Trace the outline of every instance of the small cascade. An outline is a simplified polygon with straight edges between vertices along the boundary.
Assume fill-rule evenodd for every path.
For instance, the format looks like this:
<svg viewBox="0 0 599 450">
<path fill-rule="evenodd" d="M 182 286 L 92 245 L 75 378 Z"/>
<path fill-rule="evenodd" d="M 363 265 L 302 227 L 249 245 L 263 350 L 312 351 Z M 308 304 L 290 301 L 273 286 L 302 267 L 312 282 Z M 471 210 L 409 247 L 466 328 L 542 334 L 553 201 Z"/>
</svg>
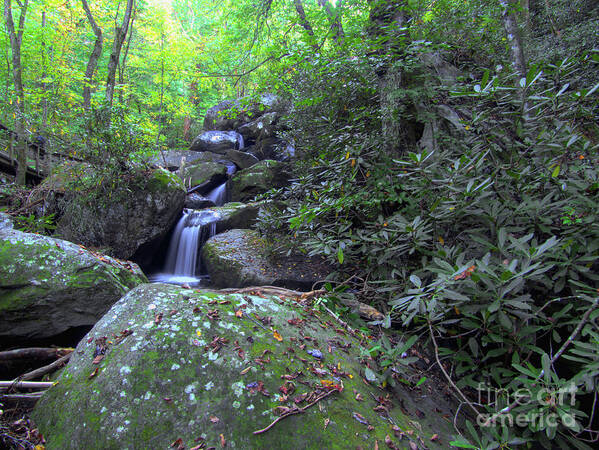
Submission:
<svg viewBox="0 0 599 450">
<path fill-rule="evenodd" d="M 243 135 L 239 134 L 238 135 L 237 146 L 237 150 L 241 150 L 244 149 L 244 140 Z"/>
<path fill-rule="evenodd" d="M 205 196 L 210 200 L 213 201 L 216 206 L 222 206 L 227 201 L 228 193 L 228 184 L 229 183 L 225 182 L 214 189 Z"/>
<path fill-rule="evenodd" d="M 152 277 L 153 281 L 173 283 L 181 283 L 196 284 L 201 281 L 202 275 L 200 252 L 202 246 L 208 239 L 216 234 L 216 224 L 221 216 L 215 211 L 207 209 L 205 210 L 185 210 L 174 231 L 169 245 L 165 267 L 165 271 Z"/>
</svg>

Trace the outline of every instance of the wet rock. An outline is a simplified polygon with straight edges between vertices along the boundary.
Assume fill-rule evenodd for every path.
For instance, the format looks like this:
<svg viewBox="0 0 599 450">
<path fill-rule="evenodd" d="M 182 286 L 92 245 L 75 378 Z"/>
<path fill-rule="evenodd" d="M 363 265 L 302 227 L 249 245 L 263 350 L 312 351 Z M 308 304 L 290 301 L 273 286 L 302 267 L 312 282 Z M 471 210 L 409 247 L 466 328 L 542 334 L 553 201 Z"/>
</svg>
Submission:
<svg viewBox="0 0 599 450">
<path fill-rule="evenodd" d="M 231 161 L 236 164 L 239 169 L 245 169 L 250 167 L 259 162 L 258 158 L 252 154 L 241 151 L 235 150 L 228 150 L 225 155 L 227 159 Z"/>
<path fill-rule="evenodd" d="M 231 199 L 234 201 L 247 201 L 253 199 L 256 195 L 261 194 L 273 188 L 280 188 L 286 186 L 290 177 L 289 168 L 286 163 L 269 160 L 264 160 L 247 169 L 237 172 L 232 179 L 232 184 Z"/>
<path fill-rule="evenodd" d="M 140 247 L 163 237 L 175 222 L 183 207 L 186 193 L 184 185 L 179 177 L 164 169 L 157 169 L 150 172 L 132 174 L 114 186 L 99 185 L 93 192 L 82 193 L 67 187 L 59 211 L 60 218 L 57 225 L 56 236 L 91 247 L 102 248 L 104 252 L 119 258 L 130 259 Z"/>
<path fill-rule="evenodd" d="M 110 307 L 130 289 L 148 281 L 136 264 L 119 260 L 90 251 L 70 242 L 45 236 L 4 228 L 0 232 L 0 337 L 36 339 L 54 336 L 73 328 L 94 325 Z"/>
<path fill-rule="evenodd" d="M 201 185 L 205 183 L 209 184 L 208 189 L 226 181 L 227 177 L 227 167 L 222 164 L 214 162 L 202 162 L 189 166 L 185 166 L 177 171 L 177 175 L 183 180 L 185 185 L 189 187 L 193 187 Z"/>
<path fill-rule="evenodd" d="M 196 193 L 192 193 L 188 195 L 187 194 L 184 205 L 184 208 L 191 209 L 201 209 L 205 208 L 214 207 L 215 203 L 211 200 Z"/>
<path fill-rule="evenodd" d="M 309 290 L 315 282 L 325 279 L 328 274 L 328 268 L 325 263 L 317 258 L 309 258 L 299 255 L 288 257 L 270 255 L 265 239 L 261 237 L 257 231 L 246 229 L 233 229 L 226 232 L 218 234 L 207 241 L 202 250 L 202 257 L 213 284 L 219 287 L 236 287 L 268 285 L 280 286 L 292 289 L 300 289 Z"/>
<path fill-rule="evenodd" d="M 271 137 L 262 138 L 255 143 L 251 149 L 245 150 L 255 155 L 259 160 L 264 160 L 268 159 L 278 161 L 288 161 L 295 156 L 295 151 L 294 147 L 283 140 L 273 136 Z"/>
<path fill-rule="evenodd" d="M 410 440 L 426 443 L 427 448 L 446 448 L 454 433 L 449 420 L 454 411 L 447 408 L 441 389 L 432 378 L 419 390 L 397 387 L 380 414 L 374 411 L 376 397 L 384 397 L 385 391 L 376 388 L 378 381 L 363 382 L 365 367 L 361 358 L 367 351 L 368 340 L 358 333 L 342 329 L 331 317 L 292 301 L 269 295 L 229 294 L 187 289 L 163 284 L 147 284 L 138 287 L 117 302 L 80 343 L 56 384 L 43 394 L 33 413 L 34 420 L 51 449 L 112 448 L 146 448 L 167 449 L 179 441 L 184 449 L 204 444 L 206 448 L 273 449 L 372 448 L 383 443 L 387 434 L 398 447 L 407 446 Z M 305 408 L 304 412 L 283 418 L 262 434 L 253 433 L 268 426 L 284 412 L 297 407 Z M 93 363 L 98 340 L 105 342 L 105 355 L 97 364 Z M 403 378 L 418 380 L 422 375 L 407 366 L 401 369 Z M 304 351 L 317 348 L 322 352 L 322 359 L 318 360 Z M 390 422 L 403 431 L 402 437 L 394 436 Z M 416 415 L 417 409 L 426 411 L 426 416 Z"/>
<path fill-rule="evenodd" d="M 235 150 L 243 147 L 243 137 L 238 133 L 234 131 L 205 131 L 194 139 L 190 147 L 190 151 L 205 152 L 210 152 L 223 155 L 229 150 Z"/>
</svg>

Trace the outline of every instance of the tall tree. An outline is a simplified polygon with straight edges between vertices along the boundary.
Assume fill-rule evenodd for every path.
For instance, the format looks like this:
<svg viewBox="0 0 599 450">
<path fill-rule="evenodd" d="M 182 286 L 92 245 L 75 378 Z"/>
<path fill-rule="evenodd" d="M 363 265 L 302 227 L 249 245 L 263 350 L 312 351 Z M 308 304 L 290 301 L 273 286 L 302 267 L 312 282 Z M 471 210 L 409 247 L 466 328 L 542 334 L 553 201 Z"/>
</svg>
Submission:
<svg viewBox="0 0 599 450">
<path fill-rule="evenodd" d="M 4 16 L 10 40 L 12 56 L 12 63 L 13 79 L 16 97 L 15 108 L 15 122 L 17 135 L 21 142 L 18 147 L 17 158 L 18 165 L 16 177 L 16 183 L 24 185 L 26 180 L 27 160 L 27 145 L 25 135 L 25 97 L 22 78 L 21 53 L 22 41 L 26 16 L 28 5 L 28 0 L 19 3 L 20 13 L 18 28 L 16 30 L 13 18 L 11 0 L 4 0 Z"/>
<path fill-rule="evenodd" d="M 103 36 L 102 31 L 94 19 L 89 6 L 86 0 L 81 0 L 83 8 L 90 24 L 96 37 L 93 50 L 89 58 L 85 74 L 83 97 L 83 106 L 85 110 L 89 110 L 91 103 L 91 90 L 93 75 L 97 67 L 98 61 L 102 51 L 103 43 Z"/>
<path fill-rule="evenodd" d="M 316 53 L 319 49 L 317 44 L 316 44 L 314 31 L 310 23 L 307 19 L 307 17 L 301 0 L 294 0 L 294 5 L 297 13 L 299 17 L 299 23 L 304 29 L 308 35 L 308 40 L 311 46 Z"/>
<path fill-rule="evenodd" d="M 127 3 L 122 23 L 119 27 L 115 19 L 115 33 L 112 51 L 109 58 L 108 67 L 108 72 L 106 84 L 106 93 L 105 97 L 106 101 L 109 105 L 112 105 L 113 101 L 116 78 L 116 73 L 121 51 L 131 20 L 134 0 L 127 0 Z"/>
<path fill-rule="evenodd" d="M 319 5 L 325 10 L 326 14 L 329 19 L 331 26 L 331 28 L 335 30 L 335 33 L 333 38 L 336 43 L 340 45 L 343 44 L 345 34 L 343 28 L 341 21 L 341 16 L 342 0 L 340 0 L 337 2 L 335 11 L 332 10 L 330 2 L 327 0 L 318 0 Z"/>
</svg>

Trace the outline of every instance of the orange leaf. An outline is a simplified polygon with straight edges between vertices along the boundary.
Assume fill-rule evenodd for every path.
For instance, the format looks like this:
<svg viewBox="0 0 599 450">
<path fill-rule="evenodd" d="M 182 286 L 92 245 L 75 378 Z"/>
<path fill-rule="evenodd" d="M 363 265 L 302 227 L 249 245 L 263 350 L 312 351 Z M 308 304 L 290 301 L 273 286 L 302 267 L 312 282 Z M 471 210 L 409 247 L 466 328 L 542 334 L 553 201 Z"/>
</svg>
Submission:
<svg viewBox="0 0 599 450">
<path fill-rule="evenodd" d="M 94 378 L 98 373 L 99 372 L 99 368 L 97 366 L 96 368 L 88 377 L 88 379 Z"/>
<path fill-rule="evenodd" d="M 274 330 L 273 333 L 273 337 L 278 341 L 282 341 L 283 339 L 279 332 L 276 330 Z"/>
<path fill-rule="evenodd" d="M 240 309 L 239 309 L 235 311 L 235 315 L 236 317 L 241 318 L 243 315 L 243 311 Z"/>
</svg>

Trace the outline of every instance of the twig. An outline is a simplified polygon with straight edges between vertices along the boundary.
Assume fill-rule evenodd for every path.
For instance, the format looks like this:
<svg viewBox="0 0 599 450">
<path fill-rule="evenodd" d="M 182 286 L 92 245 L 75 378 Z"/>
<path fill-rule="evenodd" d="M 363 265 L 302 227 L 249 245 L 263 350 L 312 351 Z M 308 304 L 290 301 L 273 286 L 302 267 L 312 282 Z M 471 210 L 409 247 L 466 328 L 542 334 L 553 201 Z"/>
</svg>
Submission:
<svg viewBox="0 0 599 450">
<path fill-rule="evenodd" d="M 46 374 L 54 371 L 58 369 L 67 363 L 72 355 L 72 351 L 66 355 L 46 366 L 37 369 L 27 373 L 17 378 L 23 381 L 27 380 L 31 380 L 42 376 Z"/>
<path fill-rule="evenodd" d="M 472 410 L 477 416 L 480 414 L 476 407 L 471 403 L 463 393 L 457 386 L 453 381 L 441 363 L 439 358 L 438 347 L 434 334 L 434 332 L 431 323 L 429 319 L 428 324 L 430 335 L 434 345 L 435 357 L 440 369 L 450 384 L 459 394 L 462 399 Z"/>
<path fill-rule="evenodd" d="M 7 404 L 13 404 L 26 403 L 35 405 L 41 396 L 42 396 L 43 392 L 37 392 L 29 394 L 16 394 L 4 395 L 0 394 L 0 402 Z"/>
<path fill-rule="evenodd" d="M 275 419 L 271 424 L 264 428 L 253 432 L 254 435 L 262 434 L 272 428 L 276 423 L 285 418 L 289 416 L 305 412 L 309 408 L 321 400 L 336 392 L 340 392 L 336 389 L 334 389 L 327 392 L 319 397 L 311 403 L 306 406 L 302 408 L 298 408 L 294 409 Z"/>
</svg>

